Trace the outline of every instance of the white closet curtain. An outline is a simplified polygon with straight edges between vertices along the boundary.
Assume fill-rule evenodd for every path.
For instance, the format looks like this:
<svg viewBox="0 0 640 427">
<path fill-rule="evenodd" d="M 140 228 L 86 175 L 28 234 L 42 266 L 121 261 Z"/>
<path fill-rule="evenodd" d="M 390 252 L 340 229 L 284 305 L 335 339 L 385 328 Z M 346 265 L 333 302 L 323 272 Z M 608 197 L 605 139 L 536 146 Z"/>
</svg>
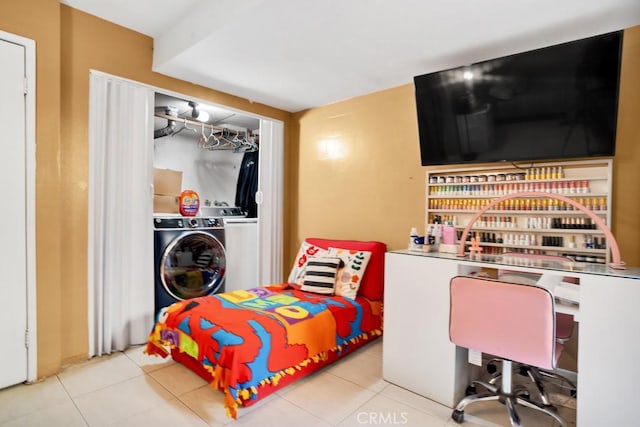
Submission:
<svg viewBox="0 0 640 427">
<path fill-rule="evenodd" d="M 269 120 L 261 120 L 260 130 L 259 182 L 256 197 L 258 205 L 258 258 L 259 262 L 258 277 L 258 284 L 262 285 L 281 282 L 283 280 L 282 255 L 283 238 L 282 234 L 283 224 L 282 220 L 283 202 L 283 177 L 284 125 L 281 121 Z"/>
<path fill-rule="evenodd" d="M 152 205 L 151 201 L 153 148 L 153 91 L 145 86 L 93 71 L 90 76 L 89 138 L 89 206 L 88 261 L 89 313 L 89 357 L 122 350 L 131 345 L 144 343 L 153 323 L 154 298 Z"/>
</svg>

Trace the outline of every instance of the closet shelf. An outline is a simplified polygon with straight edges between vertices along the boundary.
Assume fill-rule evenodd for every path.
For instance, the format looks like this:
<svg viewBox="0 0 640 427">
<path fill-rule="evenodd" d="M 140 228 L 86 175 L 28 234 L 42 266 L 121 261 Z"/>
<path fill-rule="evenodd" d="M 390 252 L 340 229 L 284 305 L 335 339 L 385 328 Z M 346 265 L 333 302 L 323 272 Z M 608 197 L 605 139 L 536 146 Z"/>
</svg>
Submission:
<svg viewBox="0 0 640 427">
<path fill-rule="evenodd" d="M 229 131 L 229 129 L 221 126 L 217 126 L 210 124 L 188 119 L 180 117 L 177 117 L 162 113 L 156 112 L 153 114 L 157 117 L 173 121 L 177 123 L 188 124 L 192 125 L 197 128 L 193 130 L 199 130 L 206 129 L 221 132 L 225 131 Z"/>
<path fill-rule="evenodd" d="M 539 234 L 543 233 L 554 234 L 583 235 L 581 234 L 590 235 L 600 235 L 605 233 L 598 229 L 573 229 L 551 228 L 531 228 L 485 227 L 473 225 L 472 231 L 502 233 L 534 233 Z M 464 230 L 467 226 L 453 226 L 457 230 Z"/>
<path fill-rule="evenodd" d="M 511 248 L 518 249 L 537 250 L 541 250 L 554 252 L 587 254 L 606 255 L 607 253 L 607 249 L 595 249 L 576 247 L 577 248 L 572 248 L 561 246 L 552 246 L 532 245 L 518 244 L 514 243 L 510 244 L 504 243 L 499 243 L 481 242 L 480 245 L 484 247 Z M 456 241 L 456 245 L 459 245 L 460 241 Z M 465 246 L 469 245 L 468 241 Z"/>
<path fill-rule="evenodd" d="M 197 138 L 199 147 L 208 150 L 230 150 L 240 153 L 258 151 L 259 147 L 257 142 L 257 136 L 252 136 L 248 130 L 244 132 L 210 124 L 174 116 L 159 112 L 155 112 L 153 116 L 165 119 L 176 124 L 181 124 L 183 127 L 176 130 L 173 129 L 173 124 L 164 129 L 154 131 L 154 139 L 167 136 L 173 136 L 185 129 L 192 131 Z M 169 132 L 162 132 L 167 129 Z M 160 132 L 156 136 L 155 132 Z"/>
<path fill-rule="evenodd" d="M 583 212 L 576 210 L 489 210 L 485 212 L 485 214 L 508 215 L 523 215 L 527 216 L 536 215 L 549 216 L 547 215 L 563 216 L 567 215 L 574 216 L 584 216 Z M 461 214 L 467 214 L 472 215 L 478 210 L 474 208 L 475 209 L 428 209 L 428 213 L 438 213 Z M 608 215 L 608 210 L 593 210 L 592 213 L 599 216 Z"/>
<path fill-rule="evenodd" d="M 457 194 L 435 193 L 429 195 L 429 199 L 485 199 L 489 200 L 509 194 L 517 194 L 517 191 L 512 193 L 498 194 L 465 194 L 461 195 Z M 575 199 L 582 198 L 604 198 L 608 197 L 608 194 L 603 192 L 593 193 L 559 193 L 547 192 L 553 194 L 557 194 L 571 198 Z M 542 196 L 538 197 L 542 199 Z"/>
</svg>

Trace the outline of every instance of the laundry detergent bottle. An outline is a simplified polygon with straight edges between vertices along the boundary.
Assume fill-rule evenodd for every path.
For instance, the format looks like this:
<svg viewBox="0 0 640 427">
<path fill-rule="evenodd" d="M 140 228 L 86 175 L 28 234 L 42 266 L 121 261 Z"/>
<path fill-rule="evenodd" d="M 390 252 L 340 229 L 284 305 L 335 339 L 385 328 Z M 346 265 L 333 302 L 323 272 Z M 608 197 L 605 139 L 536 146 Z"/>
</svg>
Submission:
<svg viewBox="0 0 640 427">
<path fill-rule="evenodd" d="M 180 213 L 184 216 L 196 216 L 199 210 L 199 205 L 200 205 L 198 193 L 192 190 L 185 190 L 180 194 L 179 203 L 179 207 Z"/>
</svg>

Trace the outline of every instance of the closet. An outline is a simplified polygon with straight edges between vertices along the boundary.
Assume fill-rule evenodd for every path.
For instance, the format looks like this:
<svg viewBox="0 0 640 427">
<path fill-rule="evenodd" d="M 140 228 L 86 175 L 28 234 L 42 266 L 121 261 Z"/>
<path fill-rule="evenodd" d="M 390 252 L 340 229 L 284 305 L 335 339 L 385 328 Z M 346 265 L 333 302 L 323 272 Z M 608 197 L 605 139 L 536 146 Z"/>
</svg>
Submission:
<svg viewBox="0 0 640 427">
<path fill-rule="evenodd" d="M 184 117 L 193 111 L 188 102 L 196 102 L 199 108 L 207 102 L 93 70 L 90 77 L 89 134 L 90 153 L 88 263 L 89 307 L 89 355 L 100 355 L 141 343 L 146 338 L 154 315 L 154 290 L 153 167 L 183 170 L 181 189 L 199 190 L 202 207 L 229 207 L 234 204 L 238 170 L 244 155 L 253 154 L 251 140 L 259 131 L 260 145 L 258 190 L 254 193 L 257 201 L 256 236 L 254 243 L 257 265 L 247 266 L 246 270 L 255 272 L 257 278 L 252 286 L 280 281 L 282 277 L 282 183 L 284 124 L 280 121 L 214 105 L 207 106 L 209 121 L 196 129 L 195 117 Z M 176 112 L 166 113 L 169 98 L 180 102 Z M 154 139 L 155 130 L 165 129 L 166 135 Z M 175 117 L 174 123 L 157 114 Z M 217 137 L 221 142 L 217 148 L 211 147 Z M 231 141 L 226 145 L 222 145 L 222 137 Z M 122 311 L 120 301 L 128 301 Z M 250 120 L 250 127 L 240 120 Z M 134 282 L 141 286 L 128 286 Z"/>
<path fill-rule="evenodd" d="M 217 216 L 221 208 L 228 207 L 227 212 L 236 212 L 229 217 L 223 217 L 225 232 L 225 247 L 227 254 L 226 289 L 231 290 L 252 287 L 258 285 L 258 206 L 254 197 L 258 190 L 260 129 L 261 121 L 256 117 L 205 103 L 156 92 L 154 114 L 154 168 L 177 170 L 182 173 L 182 190 L 193 190 L 198 193 L 201 205 L 199 216 Z M 156 210 L 155 215 L 167 214 Z"/>
</svg>

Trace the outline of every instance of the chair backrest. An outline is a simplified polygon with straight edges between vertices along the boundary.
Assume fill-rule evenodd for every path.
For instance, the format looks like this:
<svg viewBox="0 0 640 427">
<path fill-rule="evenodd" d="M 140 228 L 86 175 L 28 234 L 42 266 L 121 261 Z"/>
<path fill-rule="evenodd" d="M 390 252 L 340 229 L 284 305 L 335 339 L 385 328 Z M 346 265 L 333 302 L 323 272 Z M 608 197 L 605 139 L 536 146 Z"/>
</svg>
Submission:
<svg viewBox="0 0 640 427">
<path fill-rule="evenodd" d="M 495 356 L 523 363 L 545 369 L 555 369 L 556 357 L 554 297 L 547 289 L 535 286 L 503 282 L 491 279 L 461 276 L 457 276 L 450 281 L 450 312 L 449 335 L 451 342 L 459 346 L 491 354 Z"/>
</svg>

